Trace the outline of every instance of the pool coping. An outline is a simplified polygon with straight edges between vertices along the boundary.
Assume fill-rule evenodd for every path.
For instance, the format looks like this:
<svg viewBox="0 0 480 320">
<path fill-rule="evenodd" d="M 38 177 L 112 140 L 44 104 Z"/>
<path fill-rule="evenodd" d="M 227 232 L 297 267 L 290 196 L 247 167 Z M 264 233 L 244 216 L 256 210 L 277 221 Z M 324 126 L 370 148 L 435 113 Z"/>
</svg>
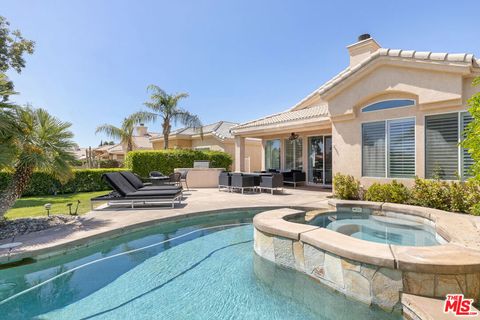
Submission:
<svg viewBox="0 0 480 320">
<path fill-rule="evenodd" d="M 298 210 L 286 209 L 275 209 L 257 214 L 254 218 L 254 225 L 256 229 L 268 234 L 303 242 L 345 258 L 365 263 L 408 272 L 430 273 L 435 274 L 462 274 L 480 272 L 480 232 L 473 223 L 465 216 L 435 209 L 398 204 L 358 201 L 349 201 L 333 199 L 327 202 L 333 208 L 344 208 L 361 207 L 377 211 L 401 213 L 426 219 L 434 223 L 435 231 L 449 242 L 448 243 L 434 246 L 408 246 L 386 245 L 354 238 L 328 229 L 288 221 L 284 219 L 302 214 Z"/>
<path fill-rule="evenodd" d="M 95 233 L 61 243 L 55 243 L 50 246 L 44 246 L 38 249 L 26 248 L 28 249 L 20 248 L 9 251 L 4 249 L 0 251 L 0 266 L 11 264 L 26 259 L 33 259 L 36 261 L 46 259 L 74 251 L 91 246 L 113 239 L 123 236 L 131 232 L 135 232 L 154 227 L 166 222 L 171 222 L 179 220 L 217 214 L 224 212 L 242 210 L 269 210 L 279 208 L 285 208 L 285 205 L 281 205 L 267 206 L 264 205 L 260 206 L 252 206 L 230 207 L 219 209 L 213 209 L 201 211 L 189 212 L 178 212 L 165 216 L 144 221 L 140 221 L 132 224 L 117 228 L 106 230 L 99 230 Z M 311 206 L 291 205 L 296 208 L 313 209 Z M 50 231 L 47 229 L 38 232 L 43 233 Z"/>
</svg>

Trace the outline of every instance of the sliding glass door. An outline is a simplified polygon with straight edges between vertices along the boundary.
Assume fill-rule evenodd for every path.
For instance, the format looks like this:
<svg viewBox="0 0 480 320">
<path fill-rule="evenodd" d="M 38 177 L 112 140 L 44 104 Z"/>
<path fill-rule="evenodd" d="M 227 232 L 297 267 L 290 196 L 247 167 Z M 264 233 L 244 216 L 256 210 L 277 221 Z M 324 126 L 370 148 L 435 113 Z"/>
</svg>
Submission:
<svg viewBox="0 0 480 320">
<path fill-rule="evenodd" d="M 315 136 L 308 138 L 308 181 L 310 184 L 321 185 L 332 185 L 332 136 Z"/>
<path fill-rule="evenodd" d="M 281 166 L 280 161 L 280 151 L 281 141 L 277 139 L 273 140 L 267 140 L 265 144 L 265 168 L 266 170 L 273 169 L 280 170 Z"/>
</svg>

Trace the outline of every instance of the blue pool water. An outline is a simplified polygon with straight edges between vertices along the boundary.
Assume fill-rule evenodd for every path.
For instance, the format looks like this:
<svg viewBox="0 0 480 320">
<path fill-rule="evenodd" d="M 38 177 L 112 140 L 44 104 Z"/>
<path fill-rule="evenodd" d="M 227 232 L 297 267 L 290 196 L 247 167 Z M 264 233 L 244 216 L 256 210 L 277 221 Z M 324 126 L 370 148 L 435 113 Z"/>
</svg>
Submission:
<svg viewBox="0 0 480 320">
<path fill-rule="evenodd" d="M 423 223 L 404 219 L 375 215 L 368 212 L 360 213 L 339 211 L 327 213 L 317 216 L 313 220 L 306 222 L 311 225 L 315 225 L 329 229 L 360 239 L 379 243 L 410 246 L 430 246 L 439 244 L 436 238 L 436 232 L 432 227 Z"/>
<path fill-rule="evenodd" d="M 400 315 L 392 315 L 350 300 L 324 287 L 301 273 L 279 267 L 256 256 L 253 252 L 253 229 L 250 223 L 255 211 L 238 211 L 166 224 L 119 238 L 66 255 L 22 266 L 0 270 L 0 300 L 2 301 L 29 288 L 33 290 L 0 304 L 0 319 L 245 319 L 400 319 Z M 56 276 L 55 280 L 41 284 Z M 99 262 L 95 260 L 111 257 Z M 135 251 L 146 246 L 151 247 Z"/>
</svg>

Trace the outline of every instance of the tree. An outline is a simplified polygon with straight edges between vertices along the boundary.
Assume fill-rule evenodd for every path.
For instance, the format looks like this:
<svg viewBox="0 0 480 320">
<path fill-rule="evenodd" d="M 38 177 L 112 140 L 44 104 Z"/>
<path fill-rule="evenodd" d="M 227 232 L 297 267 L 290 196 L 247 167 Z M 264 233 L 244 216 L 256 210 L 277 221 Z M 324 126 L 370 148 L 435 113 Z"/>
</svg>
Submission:
<svg viewBox="0 0 480 320">
<path fill-rule="evenodd" d="M 11 68 L 15 70 L 19 74 L 25 65 L 24 53 L 33 54 L 35 45 L 33 41 L 24 38 L 19 30 L 10 30 L 10 24 L 4 17 L 0 16 L 0 72 L 4 73 Z M 10 81 L 11 90 L 13 86 Z"/>
<path fill-rule="evenodd" d="M 12 179 L 3 193 L 0 194 L 0 218 L 3 218 L 8 209 L 12 207 L 16 201 L 24 192 L 28 186 L 34 170 L 41 170 L 51 173 L 61 180 L 67 179 L 71 173 L 70 163 L 75 160 L 73 153 L 74 144 L 72 140 L 73 134 L 69 129 L 72 125 L 67 122 L 63 122 L 51 115 L 44 109 L 35 109 L 31 107 L 19 107 L 15 106 L 1 112 L 14 119 L 14 123 L 10 129 L 9 142 L 4 145 L 4 141 L 0 141 L 0 154 L 5 151 L 1 149 L 7 148 L 11 149 L 12 160 L 8 167 L 13 171 Z"/>
<path fill-rule="evenodd" d="M 133 138 L 135 126 L 141 123 L 153 120 L 154 115 L 149 112 L 136 112 L 123 120 L 121 127 L 117 127 L 113 125 L 104 124 L 96 128 L 96 133 L 104 133 L 111 138 L 120 140 L 121 144 L 127 146 L 127 152 L 132 151 L 133 149 Z"/>
<path fill-rule="evenodd" d="M 471 122 L 467 127 L 465 131 L 466 136 L 461 145 L 469 150 L 468 151 L 474 161 L 473 167 L 471 169 L 474 175 L 475 179 L 480 180 L 480 91 L 471 97 L 468 101 L 469 111 L 473 118 Z M 473 82 L 473 86 L 480 86 L 480 77 L 477 77 Z"/>
<path fill-rule="evenodd" d="M 164 139 L 164 149 L 168 149 L 169 145 L 169 137 L 172 127 L 172 122 L 176 125 L 178 121 L 183 125 L 198 130 L 200 135 L 203 137 L 202 124 L 198 116 L 191 113 L 177 106 L 180 100 L 188 97 L 187 93 L 168 94 L 158 86 L 154 85 L 150 85 L 148 89 L 151 93 L 150 101 L 145 103 L 146 106 L 153 111 L 152 117 L 155 121 L 158 116 L 162 119 L 162 131 Z"/>
</svg>

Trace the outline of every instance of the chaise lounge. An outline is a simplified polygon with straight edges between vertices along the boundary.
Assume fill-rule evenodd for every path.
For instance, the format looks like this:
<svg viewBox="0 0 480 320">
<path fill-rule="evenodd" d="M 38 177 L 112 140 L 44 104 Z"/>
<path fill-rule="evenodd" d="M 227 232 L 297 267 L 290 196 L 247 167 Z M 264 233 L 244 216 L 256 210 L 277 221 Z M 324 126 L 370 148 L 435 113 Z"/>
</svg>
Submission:
<svg viewBox="0 0 480 320">
<path fill-rule="evenodd" d="M 129 204 L 133 209 L 135 204 L 160 203 L 171 203 L 173 209 L 175 206 L 175 200 L 180 204 L 183 196 L 182 189 L 177 186 L 144 186 L 137 190 L 125 177 L 125 175 L 119 172 L 102 174 L 102 179 L 110 185 L 114 191 L 107 195 L 94 198 L 91 199 L 93 210 L 93 202 L 106 201 L 110 204 Z"/>
</svg>

